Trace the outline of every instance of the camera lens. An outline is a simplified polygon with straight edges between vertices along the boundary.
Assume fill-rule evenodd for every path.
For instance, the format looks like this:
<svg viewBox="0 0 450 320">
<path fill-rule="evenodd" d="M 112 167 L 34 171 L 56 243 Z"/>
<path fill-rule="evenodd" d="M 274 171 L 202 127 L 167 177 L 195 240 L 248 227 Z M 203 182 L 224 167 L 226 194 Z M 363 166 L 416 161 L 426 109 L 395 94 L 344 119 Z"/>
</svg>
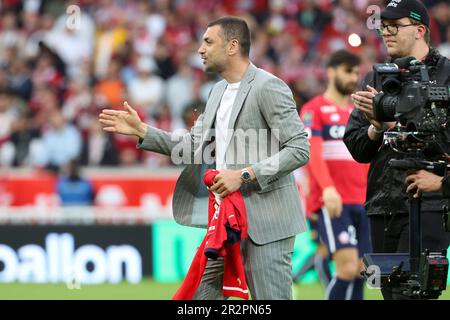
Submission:
<svg viewBox="0 0 450 320">
<path fill-rule="evenodd" d="M 401 82 L 396 78 L 387 78 L 383 81 L 382 85 L 382 89 L 384 93 L 391 95 L 395 95 L 400 94 L 401 88 Z"/>
<path fill-rule="evenodd" d="M 383 93 L 378 93 L 380 94 L 375 95 L 373 102 L 373 110 L 374 118 L 379 121 L 395 121 L 395 113 L 396 107 L 398 103 L 398 96 L 393 96 L 387 95 Z"/>
</svg>

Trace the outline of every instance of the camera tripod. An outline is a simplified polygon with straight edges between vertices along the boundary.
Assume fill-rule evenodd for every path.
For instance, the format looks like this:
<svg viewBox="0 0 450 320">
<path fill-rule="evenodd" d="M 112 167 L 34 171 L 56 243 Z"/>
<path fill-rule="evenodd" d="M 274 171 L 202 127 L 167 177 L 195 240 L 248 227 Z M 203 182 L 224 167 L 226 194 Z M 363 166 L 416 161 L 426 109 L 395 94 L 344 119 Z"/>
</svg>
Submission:
<svg viewBox="0 0 450 320">
<path fill-rule="evenodd" d="M 375 275 L 367 273 L 371 266 L 378 266 L 380 272 L 381 288 L 391 288 L 393 292 L 398 293 L 410 299 L 437 299 L 440 295 L 442 291 L 446 289 L 446 285 L 448 270 L 448 260 L 446 257 L 447 250 L 445 248 L 440 252 L 431 252 L 427 249 L 422 251 L 421 205 L 422 197 L 414 198 L 412 193 L 409 194 L 409 254 L 397 253 L 391 253 L 365 254 L 363 260 L 366 271 L 362 273 L 367 279 Z M 395 168 L 404 170 L 415 169 L 436 169 L 429 166 L 434 163 L 430 162 L 417 160 L 390 160 L 389 164 Z"/>
</svg>

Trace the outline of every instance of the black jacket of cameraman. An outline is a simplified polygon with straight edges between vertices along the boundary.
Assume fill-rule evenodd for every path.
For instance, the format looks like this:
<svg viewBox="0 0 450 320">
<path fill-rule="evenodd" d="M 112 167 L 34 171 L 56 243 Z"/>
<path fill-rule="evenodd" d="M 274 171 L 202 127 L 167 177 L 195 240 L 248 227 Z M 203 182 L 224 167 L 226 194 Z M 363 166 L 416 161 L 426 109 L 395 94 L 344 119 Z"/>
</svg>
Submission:
<svg viewBox="0 0 450 320">
<path fill-rule="evenodd" d="M 408 214 L 408 206 L 404 171 L 393 169 L 387 164 L 390 159 L 401 159 L 400 155 L 392 150 L 388 147 L 382 145 L 383 138 L 382 136 L 376 141 L 370 140 L 368 136 L 368 128 L 370 124 L 362 112 L 354 108 L 347 125 L 344 137 L 344 142 L 355 160 L 362 163 L 371 163 L 368 175 L 368 181 L 365 206 L 368 215 L 397 214 Z M 436 80 L 438 84 L 450 84 L 450 60 L 440 55 L 436 49 L 431 48 L 424 62 L 428 66 L 433 67 L 429 70 L 430 80 Z M 441 211 L 444 203 L 441 191 L 433 193 L 424 193 L 422 199 L 422 211 Z M 363 89 L 368 84 L 372 86 L 373 72 L 370 72 L 366 77 L 363 83 Z M 450 127 L 447 131 L 442 133 L 444 141 L 450 141 Z M 450 145 L 447 145 L 447 152 L 450 152 Z"/>
<path fill-rule="evenodd" d="M 442 181 L 442 193 L 444 198 L 450 199 L 450 175 L 448 175 L 444 177 Z"/>
</svg>

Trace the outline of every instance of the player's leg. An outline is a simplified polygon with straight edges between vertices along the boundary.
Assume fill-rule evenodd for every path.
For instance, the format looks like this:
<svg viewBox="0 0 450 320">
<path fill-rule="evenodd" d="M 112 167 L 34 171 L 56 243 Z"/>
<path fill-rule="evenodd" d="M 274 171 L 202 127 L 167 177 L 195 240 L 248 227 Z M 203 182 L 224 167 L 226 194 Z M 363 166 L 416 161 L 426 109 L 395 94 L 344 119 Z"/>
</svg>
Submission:
<svg viewBox="0 0 450 320">
<path fill-rule="evenodd" d="M 314 253 L 308 257 L 301 267 L 300 270 L 293 275 L 293 282 L 295 283 L 299 282 L 302 277 L 311 270 L 313 270 L 315 267 L 315 262 L 316 254 Z"/>
<path fill-rule="evenodd" d="M 319 229 L 320 237 L 327 246 L 335 264 L 336 272 L 327 289 L 326 295 L 326 299 L 335 300 L 351 299 L 353 294 L 354 280 L 358 276 L 359 264 L 356 234 L 355 226 L 353 226 L 348 206 L 344 205 L 343 210 L 340 217 L 331 219 L 326 209 L 322 208 L 319 213 Z"/>
<path fill-rule="evenodd" d="M 316 243 L 317 247 L 316 251 L 314 254 L 314 268 L 318 276 L 320 282 L 323 288 L 326 289 L 330 282 L 332 277 L 329 265 L 330 261 L 330 256 L 326 245 L 320 240 L 318 228 L 318 222 L 319 218 L 317 214 L 315 214 L 310 217 L 310 223 L 312 235 L 311 238 Z"/>
<path fill-rule="evenodd" d="M 298 282 L 305 274 L 311 270 L 315 270 L 321 284 L 325 290 L 331 280 L 331 274 L 329 266 L 329 256 L 328 251 L 325 245 L 320 241 L 318 231 L 318 218 L 316 214 L 312 214 L 308 219 L 309 223 L 309 231 L 312 242 L 314 242 L 316 246 L 316 251 L 306 260 L 302 266 L 299 271 L 297 271 L 293 277 L 293 282 Z"/>
<path fill-rule="evenodd" d="M 357 277 L 359 268 L 358 252 L 356 248 L 343 248 L 337 250 L 333 255 L 333 260 L 335 263 L 336 272 L 327 289 L 326 298 L 330 300 L 352 300 L 355 285 L 354 281 Z"/>
<path fill-rule="evenodd" d="M 332 278 L 331 274 L 330 265 L 329 267 L 330 260 L 328 250 L 325 244 L 321 242 L 319 242 L 315 256 L 315 269 L 317 273 L 320 282 L 323 288 L 327 288 Z"/>
</svg>

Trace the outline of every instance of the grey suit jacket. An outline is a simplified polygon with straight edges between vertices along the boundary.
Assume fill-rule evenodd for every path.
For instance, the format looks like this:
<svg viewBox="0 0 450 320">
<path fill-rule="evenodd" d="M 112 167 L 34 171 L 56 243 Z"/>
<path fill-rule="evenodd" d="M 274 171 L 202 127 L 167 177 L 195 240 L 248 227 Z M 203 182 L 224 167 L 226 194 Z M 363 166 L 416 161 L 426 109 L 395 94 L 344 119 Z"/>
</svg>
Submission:
<svg viewBox="0 0 450 320">
<path fill-rule="evenodd" d="M 243 185 L 241 189 L 247 211 L 249 236 L 256 244 L 263 244 L 286 238 L 305 231 L 307 227 L 296 184 L 292 171 L 309 161 L 309 144 L 306 133 L 298 114 L 291 90 L 282 80 L 250 63 L 240 85 L 233 107 L 228 127 L 230 131 L 227 136 L 226 163 L 229 169 L 245 168 L 251 165 L 257 178 L 257 182 Z M 217 110 L 226 87 L 226 81 L 222 80 L 216 84 L 212 90 L 204 112 L 190 131 L 183 134 L 166 132 L 149 126 L 146 137 L 138 143 L 138 148 L 170 155 L 175 162 L 182 160 L 187 165 L 179 177 L 175 188 L 173 200 L 173 212 L 175 220 L 182 225 L 203 227 L 207 225 L 208 192 L 203 182 L 203 174 L 206 168 L 215 166 L 211 159 L 214 159 L 213 127 Z"/>
</svg>

